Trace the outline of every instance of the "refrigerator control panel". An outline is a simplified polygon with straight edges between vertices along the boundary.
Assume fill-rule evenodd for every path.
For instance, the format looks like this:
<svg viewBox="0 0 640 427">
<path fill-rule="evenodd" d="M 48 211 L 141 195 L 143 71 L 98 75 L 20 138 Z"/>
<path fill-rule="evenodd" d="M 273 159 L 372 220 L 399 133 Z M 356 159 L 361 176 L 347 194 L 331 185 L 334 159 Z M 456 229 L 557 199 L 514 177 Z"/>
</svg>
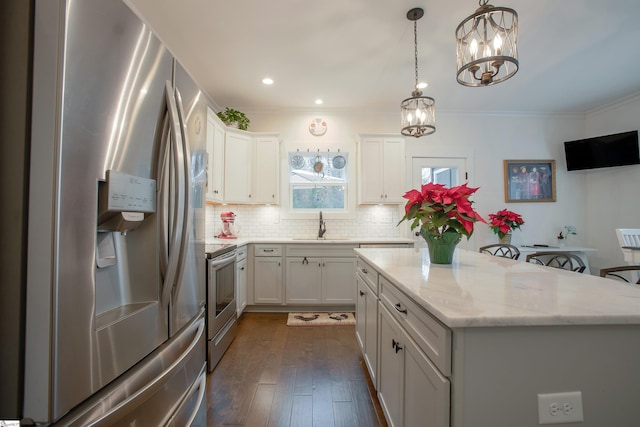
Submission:
<svg viewBox="0 0 640 427">
<path fill-rule="evenodd" d="M 106 173 L 106 180 L 98 183 L 98 231 L 119 231 L 124 232 L 135 228 L 145 219 L 145 214 L 154 213 L 156 204 L 156 180 L 136 176 L 110 170 Z"/>
<path fill-rule="evenodd" d="M 143 178 L 110 170 L 107 171 L 106 192 L 107 211 L 114 212 L 141 212 L 150 213 L 155 212 L 155 197 L 156 183 L 154 179 Z"/>
</svg>

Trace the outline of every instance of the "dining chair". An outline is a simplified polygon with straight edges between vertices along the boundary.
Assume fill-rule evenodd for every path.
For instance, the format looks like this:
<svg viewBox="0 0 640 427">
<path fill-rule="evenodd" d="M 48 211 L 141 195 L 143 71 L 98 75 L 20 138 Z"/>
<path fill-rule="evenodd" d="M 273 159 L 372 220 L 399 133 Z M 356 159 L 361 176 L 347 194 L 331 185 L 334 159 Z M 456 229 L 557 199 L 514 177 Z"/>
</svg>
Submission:
<svg viewBox="0 0 640 427">
<path fill-rule="evenodd" d="M 638 264 L 640 257 L 640 229 L 616 229 L 616 235 L 621 249 L 623 253 L 625 262 L 632 264 Z"/>
<path fill-rule="evenodd" d="M 572 253 L 567 252 L 547 251 L 541 251 L 528 254 L 525 261 L 541 265 L 582 273 L 586 270 L 586 266 L 580 257 Z"/>
<path fill-rule="evenodd" d="M 600 269 L 600 276 L 607 278 L 613 278 L 627 282 L 632 282 L 636 279 L 635 284 L 640 284 L 640 265 L 621 265 L 623 266 L 618 266 Z M 624 272 L 630 272 L 629 278 L 625 276 Z"/>
<path fill-rule="evenodd" d="M 517 260 L 520 255 L 519 249 L 515 246 L 508 244 L 491 244 L 479 248 L 479 253 L 485 253 L 490 255 L 495 256 Z"/>
</svg>

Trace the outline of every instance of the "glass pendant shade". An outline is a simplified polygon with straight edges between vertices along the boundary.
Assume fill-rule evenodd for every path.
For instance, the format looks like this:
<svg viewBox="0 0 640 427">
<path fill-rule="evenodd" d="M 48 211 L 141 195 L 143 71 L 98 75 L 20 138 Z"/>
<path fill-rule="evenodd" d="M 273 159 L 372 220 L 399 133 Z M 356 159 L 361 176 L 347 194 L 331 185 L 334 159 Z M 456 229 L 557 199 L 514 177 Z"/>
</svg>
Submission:
<svg viewBox="0 0 640 427">
<path fill-rule="evenodd" d="M 401 106 L 401 134 L 405 136 L 419 137 L 428 135 L 435 132 L 435 101 L 432 97 L 422 96 L 421 92 L 417 90 L 412 93 L 412 97 L 402 101 Z"/>
<path fill-rule="evenodd" d="M 517 48 L 518 18 L 516 11 L 512 9 L 503 7 L 495 7 L 487 3 L 488 0 L 480 0 L 480 7 L 470 16 L 465 19 L 456 29 L 457 59 L 457 81 L 461 84 L 467 86 L 486 86 L 502 82 L 513 76 L 517 71 L 519 66 Z"/>
</svg>

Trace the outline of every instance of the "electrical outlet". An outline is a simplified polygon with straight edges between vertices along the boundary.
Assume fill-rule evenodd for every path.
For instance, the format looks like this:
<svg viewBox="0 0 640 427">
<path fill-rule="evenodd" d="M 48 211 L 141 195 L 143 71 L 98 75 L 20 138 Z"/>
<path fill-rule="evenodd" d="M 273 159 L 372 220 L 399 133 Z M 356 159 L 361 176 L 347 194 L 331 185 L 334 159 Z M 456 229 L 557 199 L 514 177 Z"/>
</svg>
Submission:
<svg viewBox="0 0 640 427">
<path fill-rule="evenodd" d="M 392 221 L 392 215 L 390 214 L 381 214 L 378 219 L 380 220 L 377 222 L 384 223 L 391 223 Z"/>
<path fill-rule="evenodd" d="M 555 393 L 547 394 L 537 394 L 538 406 L 539 424 L 558 424 L 579 422 L 583 422 L 583 413 L 581 392 L 576 392 Z"/>
</svg>

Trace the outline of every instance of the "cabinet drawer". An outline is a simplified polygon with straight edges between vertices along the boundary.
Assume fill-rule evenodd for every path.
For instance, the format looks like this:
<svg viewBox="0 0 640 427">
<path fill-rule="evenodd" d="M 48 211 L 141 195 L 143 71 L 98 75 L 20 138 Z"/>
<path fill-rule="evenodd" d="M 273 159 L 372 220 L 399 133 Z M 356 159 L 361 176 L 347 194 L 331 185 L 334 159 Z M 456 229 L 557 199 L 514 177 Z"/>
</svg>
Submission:
<svg viewBox="0 0 640 427">
<path fill-rule="evenodd" d="M 240 261 L 246 259 L 247 253 L 247 246 L 245 245 L 237 248 L 237 261 Z"/>
<path fill-rule="evenodd" d="M 294 244 L 285 246 L 285 252 L 287 257 L 320 257 L 318 258 L 327 257 L 355 257 L 354 249 L 358 246 L 355 244 L 342 244 L 334 245 L 323 243 L 317 244 Z"/>
<path fill-rule="evenodd" d="M 259 257 L 267 257 L 282 256 L 282 245 L 257 244 L 254 247 L 254 256 Z"/>
<path fill-rule="evenodd" d="M 425 353 L 445 376 L 451 376 L 451 331 L 387 280 L 384 276 L 380 275 L 379 279 L 380 293 L 380 300 Z"/>
<path fill-rule="evenodd" d="M 357 273 L 374 293 L 377 298 L 378 294 L 378 274 L 376 270 L 364 260 L 358 258 L 357 260 L 356 267 Z"/>
</svg>

